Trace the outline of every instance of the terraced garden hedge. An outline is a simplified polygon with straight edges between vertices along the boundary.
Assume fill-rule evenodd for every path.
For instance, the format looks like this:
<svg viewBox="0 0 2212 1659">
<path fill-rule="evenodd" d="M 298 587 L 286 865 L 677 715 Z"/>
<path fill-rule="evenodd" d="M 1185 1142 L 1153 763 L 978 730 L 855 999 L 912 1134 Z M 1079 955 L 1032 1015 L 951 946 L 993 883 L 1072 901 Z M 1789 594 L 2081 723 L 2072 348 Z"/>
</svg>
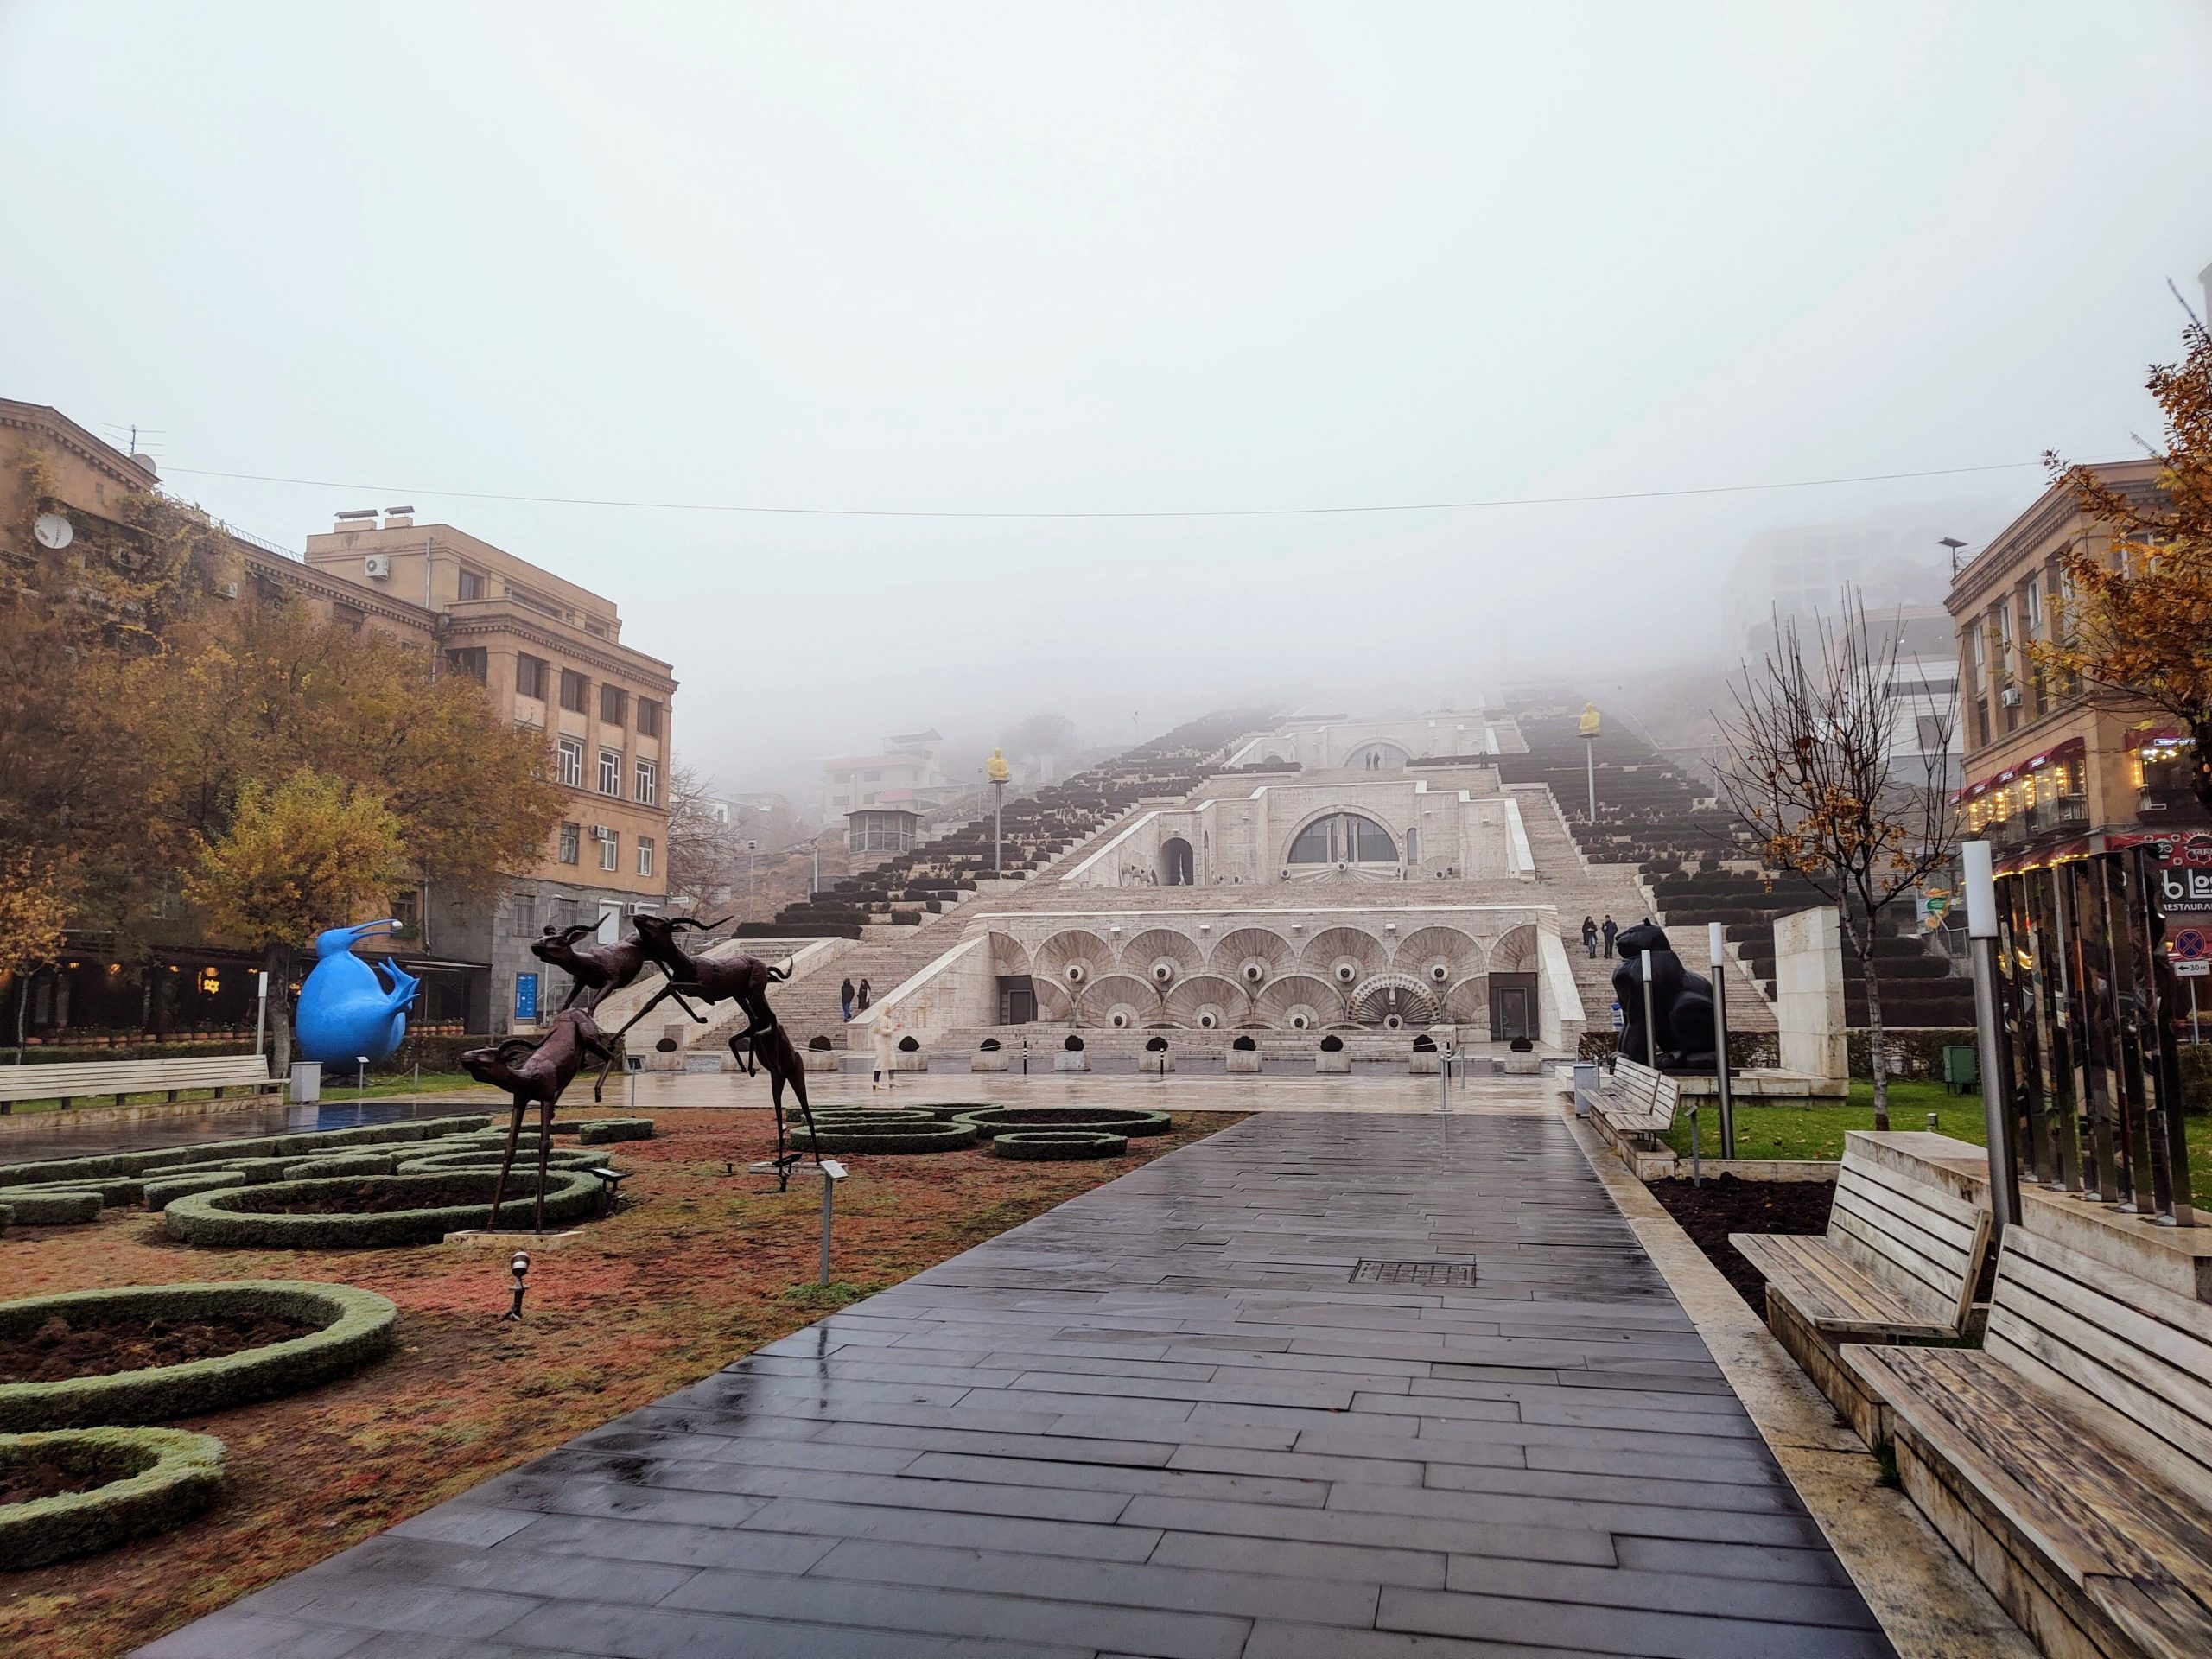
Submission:
<svg viewBox="0 0 2212 1659">
<path fill-rule="evenodd" d="M 471 1148 L 431 1154 L 399 1161 L 391 1173 L 404 1175 L 497 1170 L 504 1154 L 504 1148 Z M 569 1148 L 554 1148 L 546 1153 L 546 1166 L 550 1170 L 579 1170 L 598 1168 L 607 1161 L 601 1154 Z M 518 1147 L 513 1167 L 518 1172 L 526 1168 L 534 1174 L 539 1162 L 536 1147 Z"/>
<path fill-rule="evenodd" d="M 169 1234 L 188 1243 L 222 1248 L 356 1249 L 435 1243 L 450 1232 L 489 1226 L 496 1168 L 466 1171 L 288 1182 L 215 1190 L 173 1199 L 164 1211 Z M 601 1213 L 604 1201 L 601 1182 L 582 1171 L 553 1171 L 548 1178 L 543 1213 L 546 1223 L 564 1224 Z M 518 1166 L 510 1178 L 498 1225 L 527 1230 L 535 1221 L 536 1173 Z M 334 1213 L 289 1213 L 287 1206 L 347 1198 L 359 1198 L 363 1208 Z M 419 1201 L 404 1208 L 374 1209 L 368 1206 L 410 1197 Z"/>
<path fill-rule="evenodd" d="M 0 1566 L 20 1570 L 95 1553 L 135 1538 L 174 1529 L 207 1509 L 219 1495 L 223 1479 L 224 1446 L 212 1436 L 177 1430 L 139 1427 L 99 1427 L 0 1435 L 0 1471 L 35 1462 L 54 1464 L 75 1475 L 99 1477 L 99 1484 L 32 1501 L 0 1505 Z"/>
<path fill-rule="evenodd" d="M 1007 1130 L 1100 1130 L 1126 1136 L 1142 1136 L 1167 1133 L 1173 1125 L 1167 1112 L 1133 1109 L 984 1106 L 963 1111 L 956 1121 L 975 1124 L 981 1138 L 990 1139 Z"/>
<path fill-rule="evenodd" d="M 482 1129 L 492 1122 L 490 1116 L 474 1114 L 439 1118 L 409 1120 L 346 1128 L 220 1141 L 185 1147 L 0 1166 L 0 1186 L 132 1175 L 206 1165 L 230 1164 L 244 1159 L 287 1156 L 302 1157 L 343 1148 L 436 1140 Z"/>
<path fill-rule="evenodd" d="M 269 1314 L 318 1326 L 310 1334 L 206 1360 L 57 1381 L 0 1383 L 0 1431 L 143 1424 L 197 1414 L 310 1388 L 352 1373 L 389 1351 L 397 1315 L 395 1304 L 378 1294 L 353 1287 L 291 1281 L 237 1281 L 66 1293 L 0 1303 L 0 1336 L 22 1337 L 58 1316 L 82 1325 L 151 1316 L 179 1320 L 217 1315 Z"/>
<path fill-rule="evenodd" d="M 961 1122 L 946 1122 L 928 1119 L 912 1121 L 866 1119 L 823 1122 L 817 1117 L 817 1129 L 810 1135 L 802 1122 L 792 1128 L 793 1144 L 817 1153 L 871 1154 L 916 1154 L 957 1150 L 974 1145 L 976 1136 L 975 1126 Z"/>
<path fill-rule="evenodd" d="M 1003 1130 L 988 1142 L 988 1151 L 998 1157 L 1028 1160 L 1068 1160 L 1117 1156 L 1125 1153 L 1128 1143 L 1127 1135 L 1095 1129 L 1050 1130 Z"/>
</svg>

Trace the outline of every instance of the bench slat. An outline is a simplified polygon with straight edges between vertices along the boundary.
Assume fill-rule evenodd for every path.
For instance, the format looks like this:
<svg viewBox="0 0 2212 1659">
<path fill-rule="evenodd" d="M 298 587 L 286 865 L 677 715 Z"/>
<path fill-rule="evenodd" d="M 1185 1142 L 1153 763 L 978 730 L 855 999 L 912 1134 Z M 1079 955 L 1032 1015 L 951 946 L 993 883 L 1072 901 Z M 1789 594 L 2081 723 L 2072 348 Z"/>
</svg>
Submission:
<svg viewBox="0 0 2212 1659">
<path fill-rule="evenodd" d="M 1996 1354 L 1962 1350 L 1853 1347 L 1845 1360 L 1888 1405 L 1898 1426 L 1959 1476 L 1965 1493 L 1999 1535 L 2024 1542 L 2056 1574 L 2124 1627 L 2145 1637 L 2146 1652 L 2181 1656 L 2212 1652 L 2212 1516 L 2191 1491 L 2177 1489 L 2165 1470 L 2106 1439 L 2094 1417 L 2080 1415 Z"/>
<path fill-rule="evenodd" d="M 1961 1306 L 1971 1293 L 1968 1270 L 1979 1268 L 1980 1254 L 1959 1250 L 1911 1229 L 1891 1213 L 1877 1210 L 1870 1215 L 1853 1195 L 1839 1189 L 1832 1209 L 1828 1236 L 1872 1274 L 1908 1294 L 1923 1292 L 1941 1305 Z"/>
<path fill-rule="evenodd" d="M 1909 1298 L 1871 1278 L 1822 1237 L 1777 1235 L 1732 1235 L 1730 1242 L 1755 1266 L 1802 1319 L 1823 1332 L 1835 1336 L 1869 1338 L 1939 1337 L 1952 1332 L 1948 1311 L 1928 1298 Z"/>
</svg>

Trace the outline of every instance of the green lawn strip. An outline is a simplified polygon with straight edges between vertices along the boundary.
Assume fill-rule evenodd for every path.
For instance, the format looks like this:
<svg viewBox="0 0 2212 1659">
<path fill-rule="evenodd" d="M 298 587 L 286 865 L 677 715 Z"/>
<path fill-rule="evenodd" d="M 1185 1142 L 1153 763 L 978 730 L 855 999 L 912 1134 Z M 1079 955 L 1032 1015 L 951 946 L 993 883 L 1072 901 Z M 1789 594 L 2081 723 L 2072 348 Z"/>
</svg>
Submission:
<svg viewBox="0 0 2212 1659">
<path fill-rule="evenodd" d="M 1873 1128 L 1872 1084 L 1865 1080 L 1853 1080 L 1848 1103 L 1840 1105 L 1736 1103 L 1736 1155 L 1743 1160 L 1835 1160 L 1840 1159 L 1847 1131 Z M 1926 1130 L 1929 1113 L 1937 1114 L 1936 1132 L 1980 1146 L 1985 1143 L 1983 1106 L 1980 1094 L 1954 1095 L 1938 1082 L 1897 1082 L 1889 1085 L 1891 1128 L 1894 1130 Z M 2212 1201 L 2212 1116 L 2193 1116 L 2185 1120 L 2190 1148 L 2192 1186 L 2202 1200 Z M 1700 1116 L 1700 1142 L 1705 1156 L 1719 1156 L 1718 1106 L 1707 1099 Z M 1677 1116 L 1666 1141 L 1680 1156 L 1688 1157 L 1691 1147 L 1690 1120 L 1686 1111 Z"/>
</svg>

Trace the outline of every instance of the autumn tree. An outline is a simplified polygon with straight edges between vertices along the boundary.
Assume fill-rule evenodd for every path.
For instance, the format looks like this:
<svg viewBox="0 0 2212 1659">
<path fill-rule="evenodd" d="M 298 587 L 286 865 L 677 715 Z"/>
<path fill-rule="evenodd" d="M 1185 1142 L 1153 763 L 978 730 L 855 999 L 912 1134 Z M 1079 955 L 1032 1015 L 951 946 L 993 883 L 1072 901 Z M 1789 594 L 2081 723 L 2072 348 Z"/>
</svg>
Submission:
<svg viewBox="0 0 2212 1659">
<path fill-rule="evenodd" d="M 2069 680 L 2078 679 L 2092 698 L 2113 698 L 2149 704 L 2173 718 L 2190 738 L 2190 785 L 2199 801 L 2212 811 L 2212 332 L 2193 317 L 2184 333 L 2185 353 L 2180 363 L 2152 366 L 2145 381 L 2164 418 L 2164 443 L 2151 452 L 2159 465 L 2156 499 L 2141 501 L 2107 485 L 2091 467 L 2047 457 L 2057 481 L 2070 485 L 2084 513 L 2111 526 L 2111 547 L 2077 544 L 2061 556 L 2061 571 L 2069 592 L 2050 639 L 2028 642 L 2031 660 Z"/>
<path fill-rule="evenodd" d="M 1727 755 L 1719 772 L 1722 798 L 1752 835 L 1767 866 L 1798 878 L 1840 912 L 1843 935 L 1861 967 L 1866 996 L 1876 1129 L 1888 1129 L 1888 1076 L 1875 954 L 1880 913 L 1950 863 L 1955 821 L 1943 785 L 1951 716 L 1944 715 L 1935 742 L 1915 742 L 1909 760 L 1900 740 L 1923 702 L 1901 667 L 1899 629 L 1870 622 L 1855 594 L 1847 594 L 1840 623 L 1821 622 L 1809 656 L 1794 622 L 1778 626 L 1777 647 L 1735 686 L 1735 715 L 1720 721 Z"/>
<path fill-rule="evenodd" d="M 667 830 L 667 874 L 670 895 L 697 907 L 720 908 L 734 895 L 737 871 L 744 858 L 742 830 L 715 812 L 704 795 L 709 781 L 692 766 L 677 760 L 670 772 L 670 819 Z"/>
<path fill-rule="evenodd" d="M 31 983 L 40 971 L 54 964 L 65 947 L 75 888 L 74 874 L 63 866 L 39 859 L 26 849 L 0 858 L 0 976 L 14 980 L 16 992 L 15 1062 L 22 1061 L 26 1013 Z"/>
<path fill-rule="evenodd" d="M 280 1074 L 289 1064 L 289 950 L 321 931 L 385 912 L 393 891 L 409 878 L 402 823 L 378 794 L 326 772 L 302 766 L 274 785 L 256 779 L 240 785 L 227 829 L 202 845 L 184 887 L 216 931 L 263 953 L 276 1009 L 276 1060 Z"/>
</svg>

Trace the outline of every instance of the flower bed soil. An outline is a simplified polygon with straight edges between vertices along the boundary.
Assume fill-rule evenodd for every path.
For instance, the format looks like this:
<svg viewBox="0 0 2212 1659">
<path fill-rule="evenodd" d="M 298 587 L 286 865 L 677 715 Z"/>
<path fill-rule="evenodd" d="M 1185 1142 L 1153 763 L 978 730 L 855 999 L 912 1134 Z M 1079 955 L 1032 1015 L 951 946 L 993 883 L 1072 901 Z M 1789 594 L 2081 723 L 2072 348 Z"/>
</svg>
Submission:
<svg viewBox="0 0 2212 1659">
<path fill-rule="evenodd" d="M 378 1364 L 315 1389 L 171 1421 L 221 1437 L 232 1478 L 216 1507 L 188 1524 L 111 1554 L 7 1574 L 0 1592 L 0 1650 L 10 1659 L 110 1659 L 562 1445 L 583 1431 L 671 1394 L 859 1296 L 896 1282 L 1238 1118 L 1211 1113 L 1171 1134 L 1131 1143 L 1122 1158 L 1089 1162 L 1014 1163 L 988 1156 L 871 1156 L 839 1190 L 831 1289 L 817 1289 L 821 1205 L 817 1182 L 795 1182 L 787 1194 L 744 1169 L 772 1152 L 774 1134 L 762 1080 L 759 1111 L 657 1111 L 655 1137 L 623 1147 L 626 1204 L 565 1249 L 535 1257 L 524 1320 L 502 1323 L 512 1294 L 505 1252 L 442 1247 L 356 1249 L 195 1249 L 168 1236 L 162 1216 L 111 1209 L 87 1227 L 0 1238 L 0 1274 L 19 1295 L 196 1278 L 334 1280 L 383 1294 L 398 1305 L 397 1342 Z"/>
<path fill-rule="evenodd" d="M 0 1382 L 51 1382 L 213 1358 L 308 1334 L 319 1327 L 273 1313 L 256 1312 L 173 1319 L 156 1316 L 105 1321 L 54 1316 L 30 1332 L 0 1338 Z"/>
<path fill-rule="evenodd" d="M 1834 1184 L 1822 1181 L 1758 1181 L 1723 1173 L 1697 1185 L 1684 1178 L 1649 1182 L 1651 1193 L 1758 1314 L 1765 1317 L 1764 1281 L 1752 1264 L 1727 1243 L 1730 1233 L 1821 1234 L 1826 1232 Z"/>
<path fill-rule="evenodd" d="M 107 1472 L 91 1467 L 72 1468 L 48 1455 L 16 1465 L 0 1465 L 0 1506 L 39 1501 L 67 1493 L 86 1491 L 105 1483 L 112 1477 Z"/>
</svg>

